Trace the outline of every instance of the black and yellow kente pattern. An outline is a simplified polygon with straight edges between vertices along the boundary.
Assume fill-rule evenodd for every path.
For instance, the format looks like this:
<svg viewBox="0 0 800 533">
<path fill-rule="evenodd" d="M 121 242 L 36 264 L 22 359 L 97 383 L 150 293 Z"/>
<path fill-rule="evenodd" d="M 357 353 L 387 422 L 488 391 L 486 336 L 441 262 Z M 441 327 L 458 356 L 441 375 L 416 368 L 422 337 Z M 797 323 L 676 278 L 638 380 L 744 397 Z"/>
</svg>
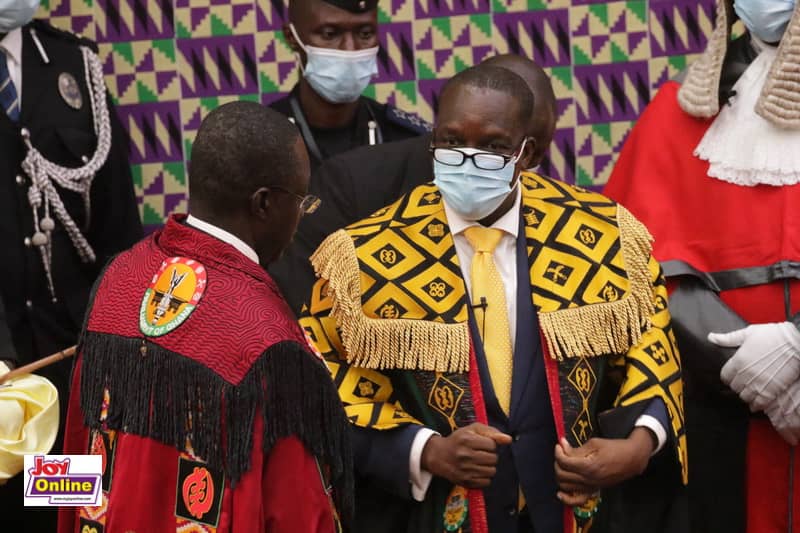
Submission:
<svg viewBox="0 0 800 533">
<path fill-rule="evenodd" d="M 370 217 L 330 236 L 312 258 L 320 278 L 314 288 L 307 315 L 300 321 L 329 363 L 349 417 L 356 425 L 383 430 L 409 423 L 426 423 L 445 433 L 474 419 L 468 382 L 470 348 L 466 291 L 440 194 L 434 185 L 424 185 Z M 532 174 L 522 174 L 522 204 L 532 297 L 548 353 L 557 366 L 564 426 L 568 438 L 579 446 L 597 433 L 596 413 L 601 409 L 631 405 L 659 396 L 669 411 L 677 457 L 686 480 L 686 454 L 679 358 L 669 323 L 665 289 L 658 264 L 650 256 L 650 235 L 625 209 L 600 195 Z M 600 385 L 612 380 L 616 393 L 609 406 L 600 399 Z"/>
</svg>

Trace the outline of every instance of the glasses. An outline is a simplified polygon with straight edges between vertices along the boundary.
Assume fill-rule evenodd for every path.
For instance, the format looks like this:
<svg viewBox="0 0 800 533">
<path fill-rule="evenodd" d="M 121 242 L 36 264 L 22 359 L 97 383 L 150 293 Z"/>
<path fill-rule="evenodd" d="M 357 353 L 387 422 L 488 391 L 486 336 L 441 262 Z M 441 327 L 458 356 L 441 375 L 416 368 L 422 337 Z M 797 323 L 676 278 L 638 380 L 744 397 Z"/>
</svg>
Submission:
<svg viewBox="0 0 800 533">
<path fill-rule="evenodd" d="M 313 213 L 318 209 L 321 204 L 321 199 L 313 195 L 301 195 L 284 188 L 272 186 L 272 188 L 294 196 L 300 201 L 299 205 L 299 209 L 303 215 L 308 215 Z"/>
<path fill-rule="evenodd" d="M 505 167 L 511 161 L 518 157 L 514 155 L 507 155 L 491 152 L 481 152 L 467 153 L 457 148 L 443 148 L 430 146 L 429 150 L 432 154 L 434 159 L 439 163 L 450 166 L 462 166 L 467 159 L 471 159 L 473 163 L 477 168 L 485 170 L 499 170 Z M 524 148 L 526 138 L 521 145 L 520 154 Z"/>
<path fill-rule="evenodd" d="M 505 167 L 506 165 L 513 157 L 489 152 L 480 152 L 469 154 L 457 149 L 430 147 L 430 150 L 435 160 L 442 164 L 450 166 L 461 166 L 467 159 L 471 159 L 475 166 L 480 169 L 487 170 L 499 170 Z"/>
</svg>

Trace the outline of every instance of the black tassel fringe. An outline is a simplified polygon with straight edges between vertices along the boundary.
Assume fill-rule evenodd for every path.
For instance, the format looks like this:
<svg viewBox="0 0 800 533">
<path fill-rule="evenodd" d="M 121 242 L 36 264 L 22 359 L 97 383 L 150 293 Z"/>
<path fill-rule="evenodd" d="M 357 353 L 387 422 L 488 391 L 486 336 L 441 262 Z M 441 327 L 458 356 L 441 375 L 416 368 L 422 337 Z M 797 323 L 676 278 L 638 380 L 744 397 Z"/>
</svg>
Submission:
<svg viewBox="0 0 800 533">
<path fill-rule="evenodd" d="M 349 423 L 327 368 L 300 344 L 293 341 L 283 341 L 268 348 L 238 385 L 233 385 L 202 364 L 141 338 L 125 338 L 85 330 L 80 349 L 83 356 L 80 397 L 85 426 L 99 429 L 104 389 L 109 389 L 111 399 L 106 422 L 108 428 L 151 438 L 184 451 L 189 440 L 195 454 L 213 467 L 223 470 L 232 487 L 248 469 L 253 440 L 254 419 L 258 410 L 262 413 L 264 424 L 263 447 L 267 454 L 280 438 L 296 436 L 313 455 L 330 468 L 335 503 L 344 523 L 350 523 L 353 507 L 353 473 Z"/>
</svg>

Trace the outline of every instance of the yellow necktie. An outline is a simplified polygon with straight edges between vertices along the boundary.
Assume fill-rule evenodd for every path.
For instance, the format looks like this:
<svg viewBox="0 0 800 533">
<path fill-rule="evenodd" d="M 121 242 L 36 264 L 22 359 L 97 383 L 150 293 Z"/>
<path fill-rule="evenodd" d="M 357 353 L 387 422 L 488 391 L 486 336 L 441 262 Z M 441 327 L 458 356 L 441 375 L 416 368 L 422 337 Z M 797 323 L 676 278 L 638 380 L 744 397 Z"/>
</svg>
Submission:
<svg viewBox="0 0 800 533">
<path fill-rule="evenodd" d="M 512 378 L 513 358 L 505 289 L 492 254 L 504 234 L 501 230 L 479 226 L 474 226 L 465 230 L 465 236 L 475 252 L 471 267 L 471 293 L 476 315 L 476 320 L 481 336 L 494 391 L 500 405 L 505 413 L 509 414 Z"/>
</svg>

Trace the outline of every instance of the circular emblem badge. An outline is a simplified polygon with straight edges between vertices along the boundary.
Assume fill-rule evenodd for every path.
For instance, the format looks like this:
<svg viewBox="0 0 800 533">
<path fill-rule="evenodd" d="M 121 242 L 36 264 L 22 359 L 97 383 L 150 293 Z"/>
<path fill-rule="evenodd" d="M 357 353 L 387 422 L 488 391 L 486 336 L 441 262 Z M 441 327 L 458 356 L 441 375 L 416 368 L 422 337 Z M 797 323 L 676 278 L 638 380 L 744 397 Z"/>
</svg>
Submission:
<svg viewBox="0 0 800 533">
<path fill-rule="evenodd" d="M 207 273 L 205 268 L 200 262 L 182 257 L 173 257 L 164 261 L 158 271 L 153 277 L 150 285 L 145 293 L 141 304 L 139 325 L 142 333 L 147 336 L 156 337 L 169 333 L 182 324 L 194 310 L 204 293 L 207 282 Z"/>
<path fill-rule="evenodd" d="M 58 82 L 59 93 L 64 101 L 73 109 L 80 110 L 83 104 L 82 97 L 78 83 L 72 74 L 64 72 L 59 75 Z"/>
<path fill-rule="evenodd" d="M 468 497 L 467 490 L 463 487 L 459 486 L 455 486 L 450 493 L 447 499 L 443 519 L 444 529 L 449 532 L 454 532 L 459 530 L 467 518 L 468 510 Z"/>
</svg>

